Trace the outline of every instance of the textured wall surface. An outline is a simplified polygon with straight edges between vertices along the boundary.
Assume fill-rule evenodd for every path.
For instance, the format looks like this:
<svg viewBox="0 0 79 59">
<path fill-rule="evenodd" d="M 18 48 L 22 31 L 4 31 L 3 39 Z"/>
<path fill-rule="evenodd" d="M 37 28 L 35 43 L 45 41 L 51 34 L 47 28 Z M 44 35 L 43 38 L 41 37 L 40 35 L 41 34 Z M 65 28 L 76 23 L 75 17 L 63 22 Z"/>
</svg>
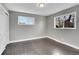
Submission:
<svg viewBox="0 0 79 59">
<path fill-rule="evenodd" d="M 79 5 L 76 6 L 65 10 L 64 10 L 57 13 L 49 16 L 47 17 L 48 31 L 48 36 L 52 36 L 51 37 L 63 42 L 67 43 L 71 45 L 73 45 L 79 47 Z M 76 12 L 76 29 L 54 29 L 54 16 L 57 16 L 69 13 L 71 13 L 72 12 Z"/>
<path fill-rule="evenodd" d="M 10 22 L 9 20 L 10 24 L 9 22 L 10 26 L 10 39 L 11 41 L 18 40 L 26 39 L 31 38 L 37 37 L 41 37 L 46 35 L 46 30 L 45 29 L 46 25 L 45 21 L 45 17 L 37 15 L 30 14 L 17 12 L 10 11 Z M 18 16 L 22 16 L 31 17 L 35 17 L 35 25 L 18 25 Z"/>
<path fill-rule="evenodd" d="M 1 8 L 2 7 L 3 7 L 0 3 L 0 54 L 4 51 L 6 45 L 8 44 L 9 40 L 9 18 L 8 20 L 9 17 L 3 12 L 5 12 L 4 9 Z"/>
</svg>

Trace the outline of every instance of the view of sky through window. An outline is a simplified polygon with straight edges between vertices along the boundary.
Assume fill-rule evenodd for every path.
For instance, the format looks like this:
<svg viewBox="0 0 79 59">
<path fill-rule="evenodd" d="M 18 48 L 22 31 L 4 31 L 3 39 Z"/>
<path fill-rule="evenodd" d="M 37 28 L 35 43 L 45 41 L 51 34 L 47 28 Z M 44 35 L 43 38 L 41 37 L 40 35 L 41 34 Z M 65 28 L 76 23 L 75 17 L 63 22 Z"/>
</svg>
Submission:
<svg viewBox="0 0 79 59">
<path fill-rule="evenodd" d="M 34 23 L 34 18 L 32 17 L 28 17 L 22 16 L 18 16 L 18 24 L 25 25 L 33 25 Z"/>
</svg>

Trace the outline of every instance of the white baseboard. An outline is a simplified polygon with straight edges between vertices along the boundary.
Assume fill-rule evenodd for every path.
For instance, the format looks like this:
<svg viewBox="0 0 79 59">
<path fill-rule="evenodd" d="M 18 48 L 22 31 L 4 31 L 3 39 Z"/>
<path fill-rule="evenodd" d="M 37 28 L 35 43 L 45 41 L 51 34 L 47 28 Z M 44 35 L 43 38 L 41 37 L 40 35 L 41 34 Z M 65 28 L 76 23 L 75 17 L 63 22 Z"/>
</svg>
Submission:
<svg viewBox="0 0 79 59">
<path fill-rule="evenodd" d="M 5 49 L 5 47 L 0 50 L 0 56 L 2 54 Z"/>
<path fill-rule="evenodd" d="M 76 46 L 65 42 L 63 42 L 51 37 L 52 36 L 41 36 L 43 37 L 38 37 L 25 39 L 21 40 L 10 41 L 8 44 L 13 43 L 25 41 L 34 40 L 42 38 L 48 38 L 60 43 L 71 47 L 79 50 L 79 47 Z M 7 44 L 6 43 L 5 47 L 2 48 L 0 52 L 0 56 L 1 55 L 3 51 L 4 51 Z"/>
<path fill-rule="evenodd" d="M 5 45 L 3 45 L 5 46 L 1 48 L 0 51 L 0 56 L 6 48 L 7 44 Z"/>
<path fill-rule="evenodd" d="M 79 50 L 79 47 L 76 46 L 68 43 L 64 42 L 61 41 L 51 37 L 52 36 L 41 36 L 43 37 L 38 37 L 25 39 L 20 40 L 10 41 L 9 44 L 12 43 L 20 42 L 25 41 L 34 40 L 42 38 L 48 38 L 60 43 L 71 47 Z"/>
<path fill-rule="evenodd" d="M 21 40 L 9 41 L 2 49 L 1 47 L 0 54 L 1 55 L 6 48 L 7 45 L 11 43 L 13 43 L 25 41 L 34 40 L 44 38 L 46 38 L 46 36 L 42 36 L 44 37 L 40 37 L 30 38 Z"/>
<path fill-rule="evenodd" d="M 52 36 L 42 36 L 44 37 L 39 37 L 31 38 L 20 40 L 11 41 L 8 43 L 13 43 L 25 41 L 34 40 L 42 38 L 48 38 L 60 43 L 71 47 L 79 50 L 79 47 L 76 46 L 65 42 L 63 42 L 51 37 Z"/>
<path fill-rule="evenodd" d="M 8 42 L 10 43 L 13 43 L 25 41 L 34 40 L 42 38 L 46 38 L 48 36 L 43 36 L 41 37 L 37 37 L 25 39 L 18 40 Z"/>
<path fill-rule="evenodd" d="M 47 36 L 48 38 L 60 43 L 71 47 L 79 50 L 79 47 L 76 46 L 65 42 L 63 42 L 51 37 L 52 36 Z"/>
</svg>

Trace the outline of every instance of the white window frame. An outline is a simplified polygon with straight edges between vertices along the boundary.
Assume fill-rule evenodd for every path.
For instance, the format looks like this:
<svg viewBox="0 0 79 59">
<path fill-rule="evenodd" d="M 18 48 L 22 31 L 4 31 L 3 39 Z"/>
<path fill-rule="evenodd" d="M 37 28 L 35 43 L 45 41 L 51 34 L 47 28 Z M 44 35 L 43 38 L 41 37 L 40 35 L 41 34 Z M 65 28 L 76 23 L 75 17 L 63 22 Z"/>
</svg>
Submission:
<svg viewBox="0 0 79 59">
<path fill-rule="evenodd" d="M 22 16 L 18 16 L 18 25 L 35 25 L 35 18 L 34 17 Z M 26 17 L 31 20 L 32 20 L 33 24 L 21 24 L 19 21 L 19 17 Z"/>
</svg>

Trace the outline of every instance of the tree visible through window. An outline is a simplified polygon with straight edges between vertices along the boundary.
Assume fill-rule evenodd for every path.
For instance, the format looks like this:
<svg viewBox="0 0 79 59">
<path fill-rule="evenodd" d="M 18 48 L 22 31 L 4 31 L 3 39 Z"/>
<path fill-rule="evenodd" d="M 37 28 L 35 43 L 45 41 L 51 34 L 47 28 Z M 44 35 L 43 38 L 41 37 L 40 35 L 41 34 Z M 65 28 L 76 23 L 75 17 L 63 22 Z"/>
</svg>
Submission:
<svg viewBox="0 0 79 59">
<path fill-rule="evenodd" d="M 34 21 L 35 21 L 34 17 L 28 17 L 22 16 L 18 16 L 18 24 L 23 25 L 34 25 Z"/>
</svg>

